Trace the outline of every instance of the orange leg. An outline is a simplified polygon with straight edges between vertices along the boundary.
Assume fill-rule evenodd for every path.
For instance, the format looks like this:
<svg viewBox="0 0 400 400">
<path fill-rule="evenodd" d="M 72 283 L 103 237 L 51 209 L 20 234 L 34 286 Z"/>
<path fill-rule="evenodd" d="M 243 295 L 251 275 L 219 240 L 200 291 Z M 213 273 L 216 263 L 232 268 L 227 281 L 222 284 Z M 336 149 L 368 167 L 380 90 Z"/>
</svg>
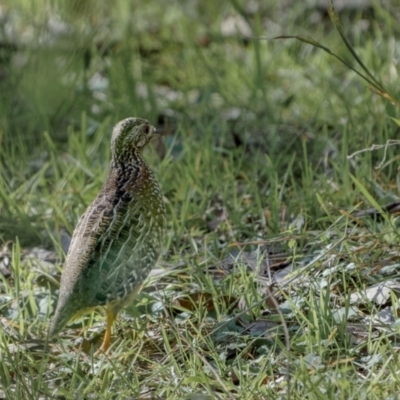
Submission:
<svg viewBox="0 0 400 400">
<path fill-rule="evenodd" d="M 113 323 L 115 319 L 115 315 L 112 310 L 107 309 L 106 311 L 107 319 L 107 324 L 103 342 L 102 345 L 98 351 L 98 353 L 105 353 L 108 349 L 110 345 L 111 341 L 111 332 Z"/>
</svg>

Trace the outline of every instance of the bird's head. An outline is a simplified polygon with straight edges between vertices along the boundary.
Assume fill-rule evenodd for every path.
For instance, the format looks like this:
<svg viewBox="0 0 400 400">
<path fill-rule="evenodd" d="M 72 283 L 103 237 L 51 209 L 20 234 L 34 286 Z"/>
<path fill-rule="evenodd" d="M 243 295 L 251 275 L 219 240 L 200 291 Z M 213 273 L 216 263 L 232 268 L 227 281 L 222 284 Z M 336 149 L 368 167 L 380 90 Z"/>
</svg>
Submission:
<svg viewBox="0 0 400 400">
<path fill-rule="evenodd" d="M 112 157 L 114 160 L 124 156 L 124 154 L 134 151 L 141 153 L 145 147 L 154 137 L 159 136 L 155 129 L 147 120 L 138 118 L 128 118 L 121 121 L 114 127 L 112 135 L 111 145 Z"/>
</svg>

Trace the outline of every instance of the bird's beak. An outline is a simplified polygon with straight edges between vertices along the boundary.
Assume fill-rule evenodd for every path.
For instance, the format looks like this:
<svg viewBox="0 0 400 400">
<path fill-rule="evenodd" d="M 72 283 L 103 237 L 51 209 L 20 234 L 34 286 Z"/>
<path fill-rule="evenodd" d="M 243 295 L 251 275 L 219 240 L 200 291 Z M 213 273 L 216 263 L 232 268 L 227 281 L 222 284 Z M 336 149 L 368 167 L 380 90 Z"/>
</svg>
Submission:
<svg viewBox="0 0 400 400">
<path fill-rule="evenodd" d="M 155 127 L 154 126 L 150 126 L 150 134 L 151 140 L 155 139 L 156 138 L 160 138 L 162 136 L 161 132 L 157 131 Z"/>
</svg>

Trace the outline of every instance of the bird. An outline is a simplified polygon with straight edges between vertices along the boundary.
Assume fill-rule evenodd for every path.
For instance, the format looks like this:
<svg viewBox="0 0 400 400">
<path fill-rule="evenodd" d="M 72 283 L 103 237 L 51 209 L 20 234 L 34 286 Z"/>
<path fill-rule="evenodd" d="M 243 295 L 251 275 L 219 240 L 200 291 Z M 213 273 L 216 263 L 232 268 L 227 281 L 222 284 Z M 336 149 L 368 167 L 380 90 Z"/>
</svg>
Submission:
<svg viewBox="0 0 400 400">
<path fill-rule="evenodd" d="M 58 301 L 48 334 L 50 338 L 56 336 L 70 321 L 99 308 L 105 309 L 106 317 L 106 329 L 103 342 L 98 352 L 106 352 L 110 347 L 112 326 L 119 312 L 132 301 L 140 290 L 144 281 L 157 261 L 161 252 L 166 225 L 166 212 L 162 194 L 156 178 L 143 157 L 143 150 L 152 139 L 160 135 L 147 120 L 139 118 L 127 118 L 116 124 L 112 132 L 111 145 L 111 161 L 108 176 L 98 194 L 79 220 L 74 231 L 62 271 Z"/>
</svg>

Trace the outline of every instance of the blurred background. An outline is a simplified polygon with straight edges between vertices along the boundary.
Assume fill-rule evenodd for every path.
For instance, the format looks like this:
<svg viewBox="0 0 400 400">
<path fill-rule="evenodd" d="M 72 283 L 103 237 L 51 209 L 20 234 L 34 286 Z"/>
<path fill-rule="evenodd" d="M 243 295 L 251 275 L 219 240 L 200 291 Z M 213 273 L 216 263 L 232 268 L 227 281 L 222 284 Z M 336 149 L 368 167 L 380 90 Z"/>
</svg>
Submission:
<svg viewBox="0 0 400 400">
<path fill-rule="evenodd" d="M 91 0 L 51 1 L 2 0 L 0 4 L 1 120 L 3 144 L 7 145 L 20 135 L 39 148 L 45 130 L 57 141 L 64 141 L 69 126 L 80 126 L 81 114 L 85 112 L 93 128 L 109 116 L 113 122 L 128 116 L 140 115 L 162 124 L 168 117 L 233 121 L 240 123 L 252 118 L 264 123 L 274 124 L 284 121 L 295 121 L 299 124 L 317 118 L 321 123 L 333 120 L 331 103 L 338 100 L 334 94 L 327 99 L 326 90 L 339 92 L 351 82 L 344 79 L 340 64 L 328 57 L 321 58 L 320 50 L 292 41 L 252 40 L 251 36 L 269 38 L 281 35 L 308 35 L 329 45 L 332 41 L 330 34 L 333 28 L 327 14 L 327 2 L 311 0 L 301 2 L 291 1 L 172 1 L 166 6 L 157 1 L 137 1 L 133 0 L 99 1 Z M 335 3 L 354 46 L 375 45 L 374 60 L 365 60 L 377 68 L 388 59 L 386 46 L 379 47 L 388 19 L 400 11 L 397 2 L 380 2 L 379 8 L 367 0 L 349 0 Z M 345 109 L 351 104 L 343 104 L 342 117 L 347 118 Z M 394 74 L 397 66 L 391 65 L 387 72 Z M 358 90 L 356 82 L 350 90 Z M 397 51 L 394 39 L 392 52 Z M 360 100 L 355 96 L 353 106 Z M 397 33 L 394 25 L 390 33 Z"/>
</svg>

